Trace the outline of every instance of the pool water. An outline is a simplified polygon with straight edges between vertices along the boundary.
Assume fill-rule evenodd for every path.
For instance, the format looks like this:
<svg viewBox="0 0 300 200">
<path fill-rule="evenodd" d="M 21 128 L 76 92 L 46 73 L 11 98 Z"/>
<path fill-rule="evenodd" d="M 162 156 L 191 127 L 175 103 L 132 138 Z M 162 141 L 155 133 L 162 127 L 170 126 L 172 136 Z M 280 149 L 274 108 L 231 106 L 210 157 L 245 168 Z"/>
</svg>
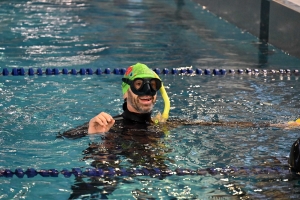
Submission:
<svg viewBox="0 0 300 200">
<path fill-rule="evenodd" d="M 121 1 L 37 1 L 0 1 L 0 70 L 15 68 L 66 68 L 124 68 L 137 62 L 143 62 L 152 68 L 169 68 L 191 66 L 195 68 L 244 69 L 248 68 L 279 69 L 299 69 L 300 60 L 290 56 L 268 44 L 262 55 L 256 38 L 215 16 L 192 1 L 145 1 L 139 0 Z M 30 167 L 37 169 L 70 169 L 74 167 L 89 168 L 94 159 L 84 159 L 83 151 L 87 149 L 90 143 L 101 143 L 102 137 L 95 135 L 73 140 L 56 138 L 58 133 L 83 124 L 101 111 L 116 115 L 122 112 L 121 75 L 103 74 L 102 75 L 12 76 L 0 76 L 0 93 L 1 129 L 0 168 L 13 170 L 19 167 L 26 169 Z M 283 74 L 252 75 L 244 74 L 228 74 L 224 76 L 200 75 L 168 75 L 161 76 L 171 101 L 170 117 L 194 120 L 246 121 L 280 123 L 294 120 L 299 117 L 299 76 Z M 208 127 L 195 125 L 169 128 L 169 134 L 153 143 L 149 144 L 151 151 L 171 169 L 182 168 L 192 169 L 233 166 L 240 167 L 271 166 L 287 167 L 287 157 L 292 144 L 298 137 L 300 129 Z M 285 171 L 279 174 L 219 175 L 168 176 L 163 178 L 146 176 L 128 177 L 117 177 L 105 180 L 106 184 L 97 186 L 97 190 L 79 188 L 81 193 L 77 199 L 99 199 L 103 198 L 120 199 L 150 198 L 159 199 L 295 199 L 299 198 L 299 186 L 298 179 Z M 0 199 L 68 199 L 82 182 L 91 183 L 90 177 L 79 180 L 73 177 L 67 178 L 60 175 L 56 177 L 48 177 L 36 176 L 32 178 L 10 178 L 0 177 Z M 122 155 L 117 156 L 121 166 L 126 168 L 133 167 L 132 157 Z M 164 104 L 160 95 L 153 113 L 162 112 Z"/>
</svg>

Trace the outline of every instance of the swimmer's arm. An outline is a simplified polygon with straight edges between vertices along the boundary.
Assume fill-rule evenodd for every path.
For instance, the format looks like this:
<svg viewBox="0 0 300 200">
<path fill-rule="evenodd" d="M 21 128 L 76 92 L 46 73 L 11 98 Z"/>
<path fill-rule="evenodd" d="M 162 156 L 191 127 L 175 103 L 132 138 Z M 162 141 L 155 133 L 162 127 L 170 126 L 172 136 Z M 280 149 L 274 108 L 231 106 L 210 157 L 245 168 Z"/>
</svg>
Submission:
<svg viewBox="0 0 300 200">
<path fill-rule="evenodd" d="M 250 122 L 237 122 L 239 121 L 233 122 L 229 122 L 221 121 L 213 122 L 198 120 L 193 120 L 175 119 L 169 120 L 171 119 L 169 119 L 166 124 L 166 125 L 170 127 L 175 128 L 179 126 L 188 126 L 192 125 L 201 126 L 218 126 L 237 127 L 259 127 L 263 126 L 264 127 L 269 126 L 269 123 L 265 123 L 257 124 Z"/>
<path fill-rule="evenodd" d="M 63 134 L 59 133 L 57 136 L 57 138 L 62 138 L 75 139 L 83 137 L 87 135 L 88 135 L 88 122 L 82 125 L 75 128 L 70 129 L 62 133 Z"/>
<path fill-rule="evenodd" d="M 92 134 L 103 133 L 108 132 L 113 125 L 114 125 L 115 121 L 111 115 L 107 113 L 103 112 L 102 112 L 90 120 L 88 128 L 88 134 Z"/>
<path fill-rule="evenodd" d="M 290 121 L 286 123 L 274 124 L 270 124 L 270 126 L 275 127 L 287 129 L 291 129 L 298 128 L 299 130 L 300 126 L 300 118 L 294 121 Z"/>
<path fill-rule="evenodd" d="M 57 138 L 64 138 L 75 139 L 83 137 L 89 134 L 93 134 L 100 133 L 108 132 L 113 125 L 114 125 L 115 121 L 109 114 L 103 112 L 101 113 L 90 120 L 89 122 L 85 123 L 82 125 L 75 128 L 73 128 L 57 135 Z"/>
<path fill-rule="evenodd" d="M 275 124 L 267 123 L 269 122 L 263 123 L 243 122 L 235 121 L 237 122 L 228 122 L 220 121 L 216 122 L 198 121 L 178 120 L 168 120 L 168 124 L 169 126 L 174 128 L 183 125 L 190 125 L 209 126 L 217 126 L 236 127 L 245 127 L 243 128 L 250 127 L 256 127 L 254 128 L 263 127 L 273 127 L 289 129 L 294 128 L 300 128 L 300 119 L 295 120 L 297 121 L 292 121 L 285 123 Z"/>
<path fill-rule="evenodd" d="M 215 122 L 197 121 L 191 121 L 189 122 L 184 122 L 183 125 L 191 125 L 208 126 L 218 126 L 235 127 L 269 127 L 270 125 L 270 123 L 260 123 L 246 122 L 234 121 L 236 122 L 221 121 Z"/>
</svg>

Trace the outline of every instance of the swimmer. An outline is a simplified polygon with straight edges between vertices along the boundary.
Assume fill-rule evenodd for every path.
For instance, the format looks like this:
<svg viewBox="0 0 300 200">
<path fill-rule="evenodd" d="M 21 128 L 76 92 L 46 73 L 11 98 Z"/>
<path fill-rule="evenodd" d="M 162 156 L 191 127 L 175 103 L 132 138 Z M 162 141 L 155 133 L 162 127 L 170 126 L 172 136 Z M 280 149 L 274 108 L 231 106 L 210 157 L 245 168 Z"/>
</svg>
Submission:
<svg viewBox="0 0 300 200">
<path fill-rule="evenodd" d="M 165 133 L 161 131 L 161 127 L 153 126 L 153 121 L 151 118 L 151 112 L 155 104 L 157 97 L 157 92 L 163 87 L 162 82 L 155 72 L 143 64 L 137 63 L 127 69 L 123 78 L 122 89 L 124 99 L 123 108 L 123 113 L 114 117 L 107 113 L 102 112 L 83 125 L 65 132 L 61 136 L 74 139 L 90 134 L 100 134 L 101 140 L 91 143 L 88 148 L 83 151 L 83 160 L 88 160 L 94 168 L 105 168 L 112 167 L 121 168 L 124 163 L 133 167 L 140 166 L 146 168 L 154 167 L 165 170 L 168 166 L 164 162 L 174 162 L 164 155 L 166 152 L 170 151 L 164 142 Z M 117 177 L 105 177 L 107 178 L 91 177 L 87 179 L 77 177 L 69 199 L 78 199 L 87 194 L 99 193 L 103 199 L 117 188 L 117 184 L 122 181 Z M 169 113 L 163 113 L 163 117 Z M 163 119 L 158 120 L 163 122 Z"/>
<path fill-rule="evenodd" d="M 122 160 L 133 167 L 140 166 L 147 168 L 155 167 L 162 169 L 167 168 L 165 161 L 173 162 L 163 154 L 169 151 L 164 142 L 165 133 L 157 126 L 150 126 L 154 123 L 151 117 L 151 113 L 157 98 L 157 92 L 163 88 L 162 82 L 155 72 L 143 64 L 137 63 L 127 69 L 123 78 L 122 89 L 124 99 L 123 108 L 123 113 L 114 117 L 107 113 L 102 112 L 83 125 L 67 131 L 60 136 L 74 139 L 83 137 L 89 134 L 100 134 L 102 138 L 99 141 L 91 143 L 88 148 L 83 151 L 83 160 L 88 160 L 94 168 L 120 167 Z M 72 189 L 70 199 L 77 199 L 81 197 L 85 194 L 96 192 L 100 193 L 103 198 L 114 190 L 119 182 L 118 178 L 113 177 L 102 180 L 97 177 L 91 177 L 88 181 L 78 177 Z M 157 121 L 164 121 L 164 117 L 168 116 L 168 105 L 165 114 Z"/>
</svg>

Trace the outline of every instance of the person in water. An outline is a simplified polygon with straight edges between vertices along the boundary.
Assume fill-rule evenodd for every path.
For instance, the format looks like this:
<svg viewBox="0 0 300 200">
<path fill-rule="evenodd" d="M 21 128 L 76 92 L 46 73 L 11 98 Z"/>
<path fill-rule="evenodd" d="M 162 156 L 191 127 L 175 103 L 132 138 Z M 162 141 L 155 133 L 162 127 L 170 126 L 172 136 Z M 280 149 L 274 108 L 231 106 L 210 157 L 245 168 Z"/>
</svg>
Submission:
<svg viewBox="0 0 300 200">
<path fill-rule="evenodd" d="M 123 113 L 113 117 L 109 113 L 102 112 L 83 125 L 66 131 L 61 136 L 72 139 L 83 137 L 89 134 L 99 134 L 102 138 L 97 142 L 92 142 L 87 149 L 83 150 L 83 160 L 91 160 L 91 167 L 106 169 L 110 167 L 117 168 L 133 168 L 138 166 L 148 169 L 152 168 L 167 169 L 168 165 L 167 162 L 173 162 L 165 154 L 172 150 L 165 146 L 166 140 L 165 134 L 162 130 L 162 126 L 158 126 L 154 124 L 151 118 L 152 111 L 157 98 L 157 93 L 163 85 L 156 73 L 144 64 L 138 63 L 127 68 L 122 81 L 122 91 L 124 99 L 123 108 Z M 75 183 L 72 187 L 72 193 L 69 199 L 76 199 L 85 195 L 99 193 L 102 199 L 114 191 L 118 183 L 122 181 L 122 177 L 91 177 L 87 178 L 77 177 Z"/>
<path fill-rule="evenodd" d="M 119 155 L 126 156 L 133 167 L 140 165 L 144 167 L 159 167 L 165 168 L 164 159 L 164 155 L 158 152 L 167 152 L 163 143 L 166 131 L 164 126 L 153 123 L 151 116 L 157 97 L 157 92 L 162 86 L 162 82 L 155 72 L 142 63 L 138 63 L 127 68 L 122 81 L 122 91 L 124 99 L 123 108 L 123 113 L 113 117 L 109 113 L 102 112 L 83 125 L 66 131 L 57 137 L 63 137 L 73 139 L 83 137 L 89 134 L 98 134 L 103 135 L 101 143 L 92 143 L 84 152 L 84 160 L 89 159 L 93 159 L 92 167 L 106 167 L 113 166 L 118 167 L 114 164 L 119 163 L 118 158 Z M 149 151 L 149 146 L 155 148 Z M 157 152 L 153 156 L 151 152 Z M 139 156 L 139 159 L 133 159 Z"/>
<path fill-rule="evenodd" d="M 90 120 L 88 130 L 88 134 L 103 133 L 109 131 L 114 124 L 116 120 L 122 119 L 128 121 L 128 120 L 135 124 L 136 123 L 142 123 L 146 124 L 151 122 L 151 112 L 153 108 L 156 101 L 157 95 L 157 91 L 161 88 L 162 84 L 160 79 L 156 76 L 154 71 L 150 69 L 145 65 L 138 62 L 137 64 L 129 67 L 126 72 L 122 80 L 123 81 L 122 86 L 123 97 L 125 102 L 123 106 L 124 112 L 120 115 L 113 118 L 109 113 L 102 112 Z"/>
<path fill-rule="evenodd" d="M 114 132 L 118 131 L 129 125 L 129 126 L 133 127 L 146 126 L 153 124 L 151 117 L 152 111 L 156 101 L 157 97 L 157 92 L 161 89 L 162 85 L 161 79 L 157 76 L 155 72 L 142 63 L 138 63 L 129 67 L 128 67 L 122 79 L 122 91 L 124 100 L 123 107 L 123 113 L 119 115 L 112 117 L 109 113 L 103 112 L 92 118 L 89 122 L 75 128 L 66 131 L 61 135 L 68 138 L 75 138 L 82 137 L 89 134 L 102 134 L 107 132 L 110 130 Z"/>
</svg>

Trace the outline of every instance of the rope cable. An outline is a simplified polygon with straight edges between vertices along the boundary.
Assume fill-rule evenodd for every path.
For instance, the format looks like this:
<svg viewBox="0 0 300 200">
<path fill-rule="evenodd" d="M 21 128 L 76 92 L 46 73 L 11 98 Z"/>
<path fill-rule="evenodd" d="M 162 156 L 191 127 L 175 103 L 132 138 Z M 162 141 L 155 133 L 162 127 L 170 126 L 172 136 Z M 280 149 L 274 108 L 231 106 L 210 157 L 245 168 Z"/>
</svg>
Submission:
<svg viewBox="0 0 300 200">
<path fill-rule="evenodd" d="M 44 72 L 40 67 L 35 70 L 33 68 L 29 68 L 27 71 L 23 68 L 12 68 L 10 73 L 8 68 L 3 68 L 2 73 L 0 71 L 0 75 L 5 76 L 10 76 L 8 75 L 17 76 L 22 76 L 29 75 L 27 76 L 40 75 L 38 76 L 45 75 L 62 75 L 60 74 L 67 75 L 96 75 L 109 74 L 124 75 L 127 69 L 123 68 L 115 68 L 112 70 L 109 68 L 105 68 L 103 71 L 100 67 L 95 70 L 91 68 L 81 68 L 78 70 L 74 69 L 68 70 L 66 67 L 60 70 L 57 68 L 46 68 Z M 215 75 L 238 74 L 247 74 L 251 75 L 251 74 L 255 75 L 264 74 L 262 75 L 273 74 L 300 75 L 299 70 L 295 69 L 295 70 L 286 69 L 272 70 L 274 69 L 269 70 L 263 69 L 260 70 L 256 69 L 237 69 L 239 70 L 229 69 L 228 71 L 225 69 L 202 69 L 196 68 L 195 70 L 190 67 L 180 67 L 178 68 L 172 68 L 172 70 L 165 68 L 162 71 L 158 68 L 152 69 L 158 74 L 170 74 L 177 75 L 175 74 L 185 75 L 183 74 L 192 75 Z"/>
</svg>

